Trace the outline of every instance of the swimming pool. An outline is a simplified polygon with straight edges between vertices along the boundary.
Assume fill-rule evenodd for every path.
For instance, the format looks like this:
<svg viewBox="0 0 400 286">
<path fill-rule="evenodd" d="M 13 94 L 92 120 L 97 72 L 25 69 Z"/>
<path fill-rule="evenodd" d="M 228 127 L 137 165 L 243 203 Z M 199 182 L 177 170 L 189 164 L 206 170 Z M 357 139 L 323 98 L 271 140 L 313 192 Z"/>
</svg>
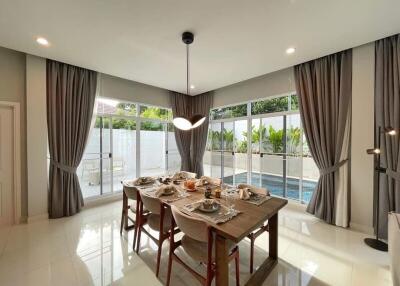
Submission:
<svg viewBox="0 0 400 286">
<path fill-rule="evenodd" d="M 260 178 L 261 180 L 261 186 L 266 188 L 274 195 L 283 197 L 284 193 L 284 181 L 282 176 L 277 176 L 269 174 L 263 174 L 252 172 L 251 175 L 251 181 L 253 185 L 260 186 Z M 300 200 L 299 195 L 299 188 L 300 180 L 293 178 L 287 178 L 286 184 L 287 186 L 286 197 L 292 199 L 296 200 Z M 302 180 L 302 201 L 305 203 L 309 203 L 310 199 L 318 182 L 307 180 Z M 247 173 L 245 172 L 243 173 L 235 174 L 235 184 L 243 183 L 247 183 Z M 233 184 L 233 176 L 224 176 L 224 182 L 228 184 Z"/>
</svg>

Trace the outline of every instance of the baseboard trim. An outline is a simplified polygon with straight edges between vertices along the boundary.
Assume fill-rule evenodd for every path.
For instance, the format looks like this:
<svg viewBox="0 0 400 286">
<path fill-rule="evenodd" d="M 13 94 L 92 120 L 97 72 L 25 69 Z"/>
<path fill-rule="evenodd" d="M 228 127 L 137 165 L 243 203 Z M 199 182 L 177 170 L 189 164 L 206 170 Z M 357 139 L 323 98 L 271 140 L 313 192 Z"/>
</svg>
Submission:
<svg viewBox="0 0 400 286">
<path fill-rule="evenodd" d="M 374 229 L 373 227 L 361 224 L 353 223 L 355 222 L 350 222 L 350 229 L 363 233 L 370 235 L 374 235 Z"/>
<path fill-rule="evenodd" d="M 95 207 L 113 202 L 121 200 L 122 202 L 122 192 L 118 192 L 110 195 L 102 196 L 101 196 L 94 198 L 85 200 L 85 204 L 84 209 Z"/>
<path fill-rule="evenodd" d="M 49 217 L 48 213 L 43 213 L 45 214 L 41 214 L 27 217 L 27 222 L 28 224 L 31 223 L 44 220 L 48 220 L 49 218 Z"/>
</svg>

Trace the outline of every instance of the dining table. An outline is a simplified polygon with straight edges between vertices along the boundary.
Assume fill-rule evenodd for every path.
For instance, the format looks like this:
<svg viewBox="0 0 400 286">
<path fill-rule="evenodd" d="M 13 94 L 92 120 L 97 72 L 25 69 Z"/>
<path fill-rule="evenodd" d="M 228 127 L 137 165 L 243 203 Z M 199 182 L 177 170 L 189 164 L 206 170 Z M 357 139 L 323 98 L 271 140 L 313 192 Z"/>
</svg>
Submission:
<svg viewBox="0 0 400 286">
<path fill-rule="evenodd" d="M 285 199 L 276 197 L 272 197 L 259 205 L 252 204 L 245 200 L 238 198 L 234 200 L 234 209 L 239 213 L 224 223 L 214 223 L 211 221 L 207 221 L 213 229 L 216 235 L 215 244 L 216 274 L 216 286 L 229 286 L 229 239 L 237 244 L 268 221 L 268 228 L 269 238 L 268 245 L 265 245 L 268 254 L 263 262 L 244 285 L 260 285 L 266 279 L 277 263 L 278 259 L 278 212 L 289 202 Z M 204 190 L 197 190 L 190 192 L 183 191 L 184 195 L 180 198 L 172 200 L 167 196 L 160 196 L 160 201 L 167 207 L 175 206 L 180 209 L 184 209 L 188 205 L 204 199 Z M 217 200 L 221 204 L 226 205 L 226 198 L 217 198 L 213 195 L 213 199 Z M 181 191 L 184 189 L 183 184 L 177 186 Z M 146 191 L 145 189 L 139 192 Z"/>
</svg>

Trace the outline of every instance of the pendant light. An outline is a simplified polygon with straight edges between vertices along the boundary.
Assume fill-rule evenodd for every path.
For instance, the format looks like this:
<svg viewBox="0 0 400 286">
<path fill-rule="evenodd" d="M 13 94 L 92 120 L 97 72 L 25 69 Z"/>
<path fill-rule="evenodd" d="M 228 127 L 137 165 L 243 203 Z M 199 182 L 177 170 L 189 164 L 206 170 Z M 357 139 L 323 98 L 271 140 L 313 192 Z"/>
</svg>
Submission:
<svg viewBox="0 0 400 286">
<path fill-rule="evenodd" d="M 199 126 L 205 121 L 206 117 L 206 116 L 199 114 L 195 114 L 189 118 L 181 116 L 180 117 L 176 117 L 173 119 L 173 123 L 176 128 L 183 130 L 188 130 L 193 129 Z M 190 85 L 189 62 L 189 45 L 193 43 L 194 39 L 194 37 L 193 33 L 189 32 L 184 32 L 182 35 L 182 40 L 185 45 L 186 43 L 186 82 L 187 88 L 186 92 L 189 97 L 190 95 Z"/>
</svg>

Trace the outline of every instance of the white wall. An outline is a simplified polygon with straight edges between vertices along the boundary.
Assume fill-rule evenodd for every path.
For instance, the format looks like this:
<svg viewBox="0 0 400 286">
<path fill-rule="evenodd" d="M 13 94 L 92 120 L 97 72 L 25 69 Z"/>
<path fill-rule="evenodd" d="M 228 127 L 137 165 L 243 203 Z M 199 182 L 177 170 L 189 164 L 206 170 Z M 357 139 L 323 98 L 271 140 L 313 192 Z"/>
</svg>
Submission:
<svg viewBox="0 0 400 286">
<path fill-rule="evenodd" d="M 372 148 L 374 144 L 374 62 L 375 58 L 374 51 L 374 43 L 370 43 L 353 49 L 353 66 L 352 107 L 352 125 L 351 148 L 351 227 L 358 230 L 369 233 L 373 233 L 373 156 L 369 156 L 365 153 L 367 148 Z"/>
<path fill-rule="evenodd" d="M 27 115 L 27 145 L 28 203 L 28 221 L 41 217 L 47 217 L 48 210 L 47 205 L 48 200 L 47 189 L 47 130 L 46 107 L 46 60 L 37 56 L 26 55 L 26 85 Z"/>
</svg>

